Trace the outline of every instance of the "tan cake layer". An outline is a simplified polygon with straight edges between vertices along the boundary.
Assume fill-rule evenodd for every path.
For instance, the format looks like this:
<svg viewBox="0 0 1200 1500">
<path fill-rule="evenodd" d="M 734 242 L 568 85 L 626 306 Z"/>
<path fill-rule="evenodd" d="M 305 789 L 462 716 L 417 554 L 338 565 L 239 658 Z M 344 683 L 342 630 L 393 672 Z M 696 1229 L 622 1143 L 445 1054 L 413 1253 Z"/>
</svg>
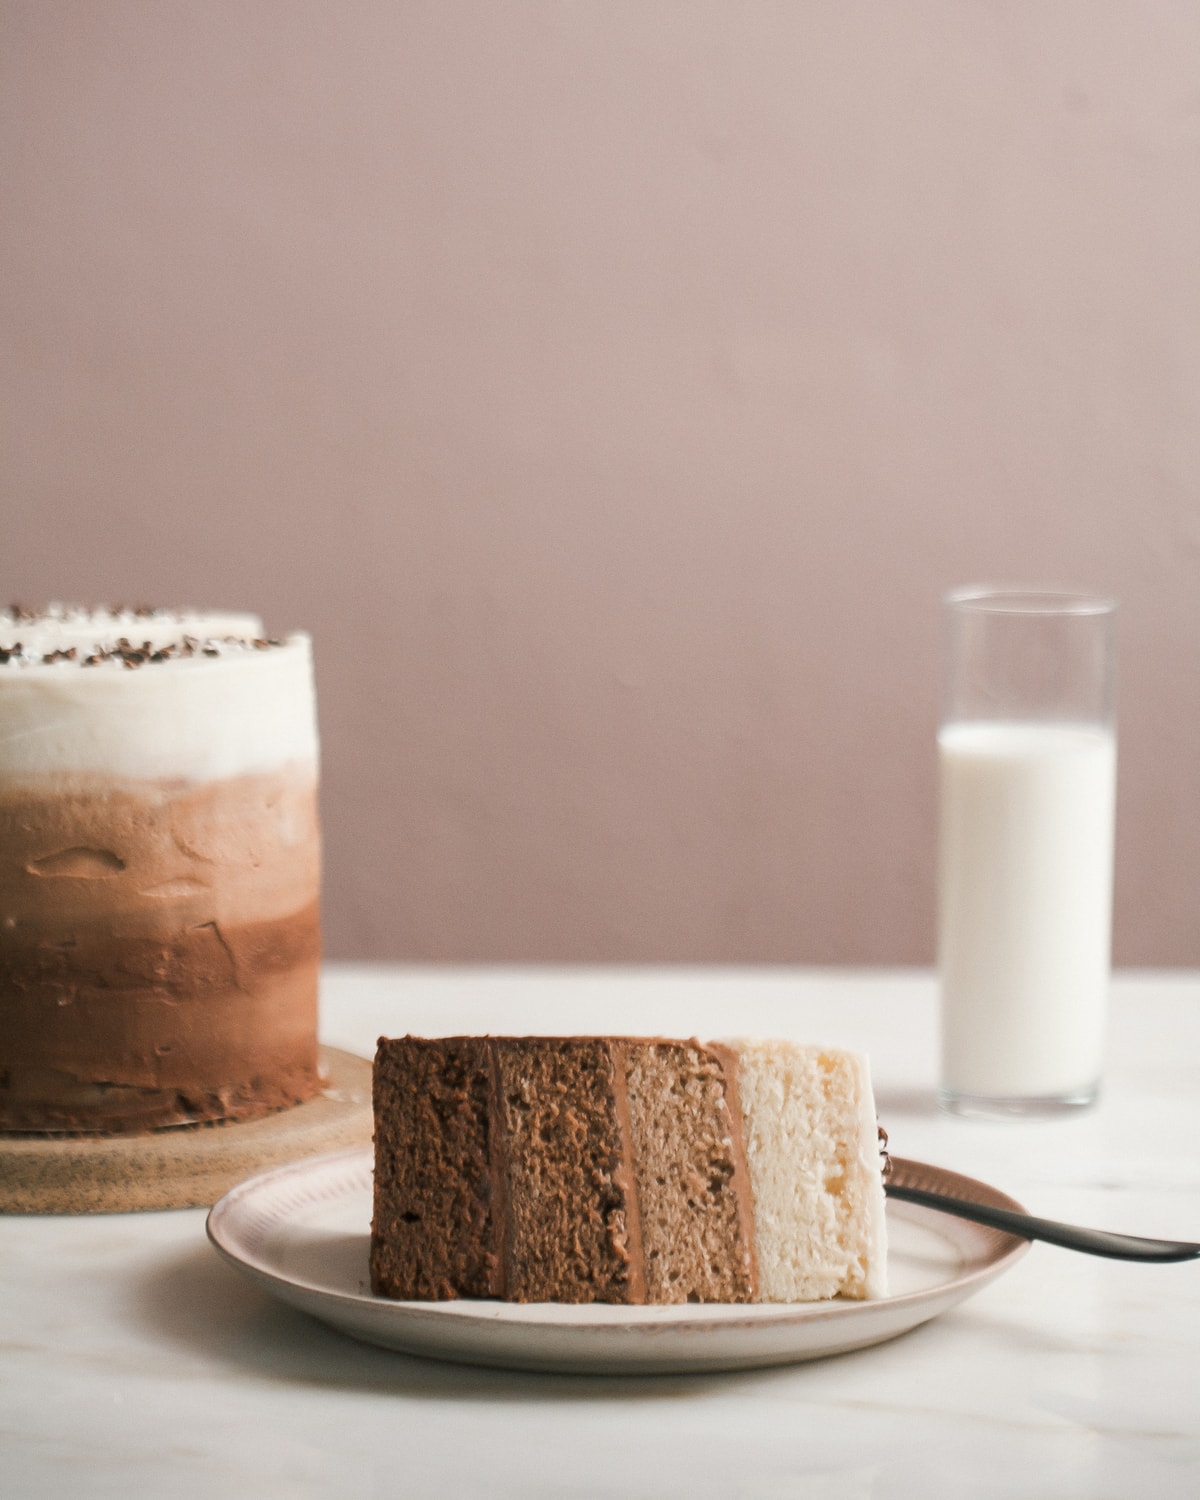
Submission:
<svg viewBox="0 0 1200 1500">
<path fill-rule="evenodd" d="M 213 1119 L 250 1118 L 313 1096 L 319 1086 L 316 1043 L 320 851 L 314 767 L 307 765 L 195 784 L 166 781 L 124 782 L 61 774 L 9 782 L 0 794 L 0 1130 L 127 1130 Z"/>
<path fill-rule="evenodd" d="M 629 1128 L 644 1265 L 644 1301 L 744 1301 L 756 1294 L 758 1271 L 749 1232 L 752 1210 L 748 1173 L 739 1166 L 743 1156 L 736 1061 L 726 1048 L 683 1041 L 625 1039 L 620 1044 L 630 1110 Z"/>
</svg>

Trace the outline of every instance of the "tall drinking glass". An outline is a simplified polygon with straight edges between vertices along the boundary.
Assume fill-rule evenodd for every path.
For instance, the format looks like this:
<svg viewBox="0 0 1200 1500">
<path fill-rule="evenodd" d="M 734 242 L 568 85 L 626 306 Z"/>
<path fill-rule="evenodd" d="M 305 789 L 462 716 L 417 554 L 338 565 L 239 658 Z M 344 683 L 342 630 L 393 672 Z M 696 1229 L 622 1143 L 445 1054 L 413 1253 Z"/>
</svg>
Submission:
<svg viewBox="0 0 1200 1500">
<path fill-rule="evenodd" d="M 941 1104 L 957 1113 L 1023 1116 L 1068 1111 L 1094 1103 L 1101 1079 L 1110 966 L 1116 759 L 1114 601 L 1067 593 L 973 588 L 953 592 L 945 601 L 943 712 L 940 726 L 939 957 L 942 1015 Z"/>
</svg>

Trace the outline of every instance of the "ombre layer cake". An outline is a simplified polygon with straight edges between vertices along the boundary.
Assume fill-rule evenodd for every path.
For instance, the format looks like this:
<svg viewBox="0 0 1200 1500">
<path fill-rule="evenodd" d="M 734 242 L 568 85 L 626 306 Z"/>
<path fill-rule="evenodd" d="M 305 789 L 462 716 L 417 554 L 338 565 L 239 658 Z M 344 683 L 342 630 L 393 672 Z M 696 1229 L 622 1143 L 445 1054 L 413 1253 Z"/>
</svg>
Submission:
<svg viewBox="0 0 1200 1500">
<path fill-rule="evenodd" d="M 310 640 L 304 633 L 268 640 L 254 615 L 52 609 L 0 613 L 0 1130 L 11 1132 L 128 1132 L 180 1124 L 254 1118 L 316 1094 L 320 844 L 317 806 L 318 750 Z"/>
</svg>

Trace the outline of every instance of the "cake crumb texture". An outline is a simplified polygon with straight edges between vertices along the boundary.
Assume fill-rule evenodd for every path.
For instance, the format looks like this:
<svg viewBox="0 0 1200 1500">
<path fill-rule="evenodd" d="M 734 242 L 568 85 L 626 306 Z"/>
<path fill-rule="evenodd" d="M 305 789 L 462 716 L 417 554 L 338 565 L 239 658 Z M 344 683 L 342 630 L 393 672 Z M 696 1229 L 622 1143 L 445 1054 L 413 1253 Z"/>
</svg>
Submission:
<svg viewBox="0 0 1200 1500">
<path fill-rule="evenodd" d="M 521 1302 L 594 1303 L 787 1302 L 883 1296 L 886 1289 L 886 1243 L 881 1165 L 867 1061 L 853 1053 L 777 1041 L 697 1042 L 674 1038 L 593 1037 L 380 1038 L 375 1067 L 375 1193 L 371 1251 L 371 1284 L 377 1294 L 408 1300 L 488 1297 Z"/>
<path fill-rule="evenodd" d="M 380 1041 L 374 1069 L 375 1157 L 374 1202 L 370 1264 L 372 1291 L 399 1300 L 437 1300 L 498 1295 L 499 1246 L 490 1172 L 490 1066 L 486 1041 L 461 1037 L 430 1041 L 413 1038 Z"/>
<path fill-rule="evenodd" d="M 497 1049 L 506 1154 L 510 1244 L 506 1296 L 513 1301 L 630 1302 L 630 1175 L 617 1115 L 617 1068 L 612 1044 L 600 1038 L 548 1039 L 528 1038 Z"/>
<path fill-rule="evenodd" d="M 883 1188 L 867 1060 L 857 1054 L 782 1041 L 740 1041 L 728 1043 L 737 1054 L 747 1157 L 754 1204 L 755 1236 L 761 1300 L 787 1302 L 840 1297 L 859 1299 L 886 1295 L 886 1247 Z"/>
<path fill-rule="evenodd" d="M 726 1096 L 727 1080 L 720 1058 L 702 1045 L 664 1040 L 625 1043 L 635 1177 L 638 1187 L 645 1264 L 646 1300 L 653 1303 L 750 1301 L 755 1291 L 747 1214 L 750 1203 L 739 1198 L 737 1177 L 745 1171 L 734 1145 L 735 1120 Z"/>
</svg>

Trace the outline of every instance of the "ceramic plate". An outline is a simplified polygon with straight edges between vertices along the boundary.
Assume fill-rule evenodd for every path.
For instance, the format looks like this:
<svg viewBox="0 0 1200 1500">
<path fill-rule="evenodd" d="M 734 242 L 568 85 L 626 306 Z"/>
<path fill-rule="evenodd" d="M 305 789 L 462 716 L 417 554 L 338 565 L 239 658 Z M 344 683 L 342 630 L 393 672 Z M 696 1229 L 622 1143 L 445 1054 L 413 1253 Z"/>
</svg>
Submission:
<svg viewBox="0 0 1200 1500">
<path fill-rule="evenodd" d="M 608 1374 L 727 1370 L 802 1361 L 866 1347 L 905 1333 L 974 1294 L 1013 1264 L 1029 1247 L 1025 1240 L 912 1205 L 888 1201 L 890 1296 L 877 1301 L 742 1305 L 714 1304 L 645 1307 L 484 1302 L 406 1303 L 376 1297 L 370 1292 L 368 1270 L 373 1161 L 371 1148 L 358 1148 L 289 1164 L 250 1179 L 228 1192 L 208 1214 L 207 1233 L 221 1255 L 275 1296 L 355 1338 L 410 1354 L 516 1369 Z M 1014 1200 L 986 1185 L 942 1169 L 893 1157 L 896 1181 L 1023 1211 Z"/>
</svg>

